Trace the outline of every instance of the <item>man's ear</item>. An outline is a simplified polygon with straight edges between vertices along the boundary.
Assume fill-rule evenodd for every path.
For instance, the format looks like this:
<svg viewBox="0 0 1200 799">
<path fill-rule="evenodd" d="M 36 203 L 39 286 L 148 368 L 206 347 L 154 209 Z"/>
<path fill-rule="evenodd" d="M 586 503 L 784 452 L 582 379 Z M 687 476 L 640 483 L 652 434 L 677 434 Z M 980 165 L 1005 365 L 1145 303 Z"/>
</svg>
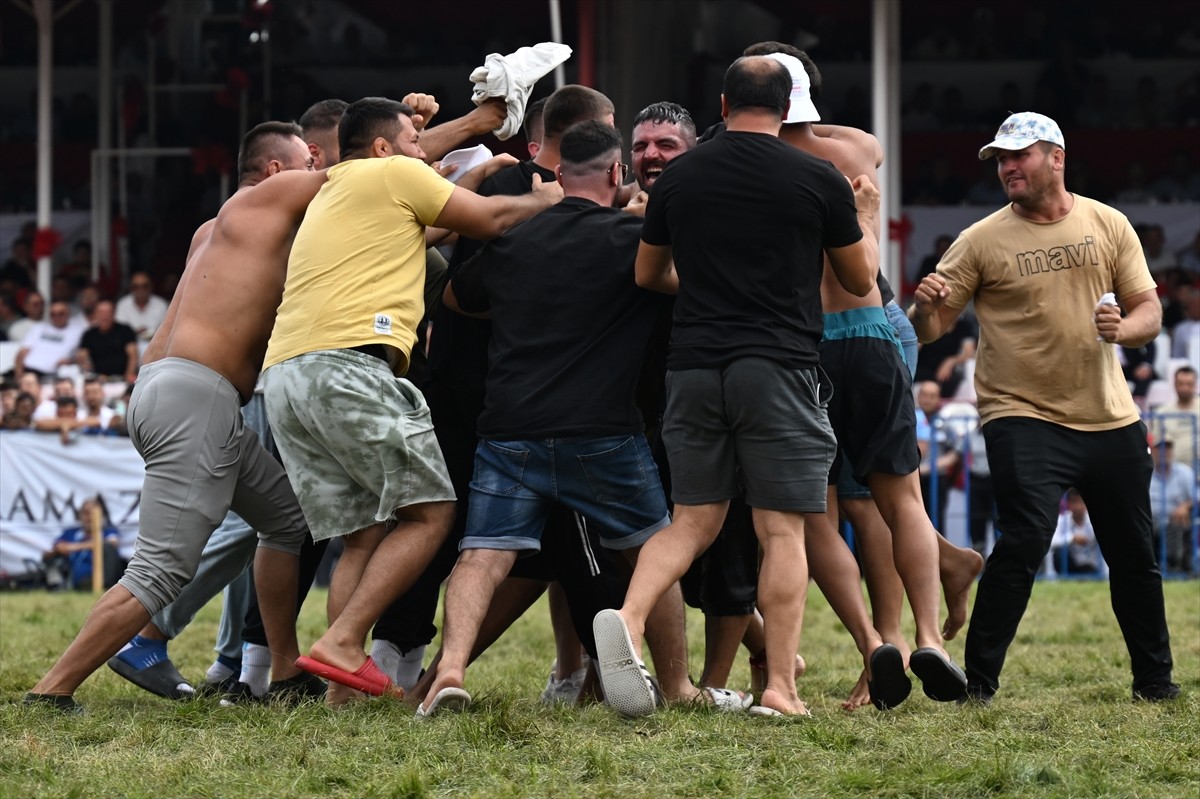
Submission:
<svg viewBox="0 0 1200 799">
<path fill-rule="evenodd" d="M 283 165 L 280 161 L 272 159 L 273 160 L 268 161 L 266 171 L 267 177 L 283 171 Z"/>
<path fill-rule="evenodd" d="M 721 97 L 721 107 L 720 112 L 722 120 L 727 120 L 730 110 L 726 97 L 722 92 Z"/>
<path fill-rule="evenodd" d="M 307 145 L 310 155 L 315 163 L 323 163 L 322 158 L 322 152 L 320 146 L 313 142 L 308 142 Z"/>
<path fill-rule="evenodd" d="M 371 150 L 374 157 L 387 157 L 393 154 L 390 144 L 386 138 L 382 137 L 376 137 L 372 144 Z"/>
<path fill-rule="evenodd" d="M 559 164 L 554 167 L 554 172 L 556 180 L 561 186 L 562 183 L 562 171 L 561 164 Z"/>
</svg>

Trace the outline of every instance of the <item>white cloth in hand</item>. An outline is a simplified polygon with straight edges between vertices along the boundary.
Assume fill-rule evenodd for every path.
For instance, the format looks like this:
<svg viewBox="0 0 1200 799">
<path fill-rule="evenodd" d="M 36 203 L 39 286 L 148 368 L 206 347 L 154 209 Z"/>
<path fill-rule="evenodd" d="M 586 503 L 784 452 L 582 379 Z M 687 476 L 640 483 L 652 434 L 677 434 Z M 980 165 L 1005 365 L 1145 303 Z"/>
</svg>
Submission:
<svg viewBox="0 0 1200 799">
<path fill-rule="evenodd" d="M 543 42 L 531 47 L 523 47 L 505 57 L 495 52 L 486 56 L 484 65 L 477 67 L 471 74 L 470 79 L 474 84 L 472 99 L 476 106 L 493 97 L 505 98 L 507 107 L 507 115 L 505 121 L 494 133 L 499 140 L 507 140 L 518 131 L 523 120 L 525 107 L 536 82 L 570 57 L 572 50 L 569 46 L 551 42 Z"/>
</svg>

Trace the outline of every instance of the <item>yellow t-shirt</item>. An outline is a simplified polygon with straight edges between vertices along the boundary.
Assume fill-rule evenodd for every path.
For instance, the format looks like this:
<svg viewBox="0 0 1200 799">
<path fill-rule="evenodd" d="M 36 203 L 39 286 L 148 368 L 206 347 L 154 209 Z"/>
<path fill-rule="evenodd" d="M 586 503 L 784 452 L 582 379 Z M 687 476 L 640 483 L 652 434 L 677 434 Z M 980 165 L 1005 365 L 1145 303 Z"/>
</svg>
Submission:
<svg viewBox="0 0 1200 799">
<path fill-rule="evenodd" d="M 1063 218 L 1046 224 L 1023 219 L 1008 206 L 964 230 L 940 262 L 936 271 L 945 278 L 951 292 L 946 305 L 961 310 L 973 296 L 980 330 L 975 375 L 978 409 L 983 423 L 1005 416 L 1032 417 L 1082 431 L 1110 430 L 1136 422 L 1139 416 L 1112 345 L 1098 340 L 1093 315 L 1101 295 L 1113 291 L 1119 300 L 1155 288 L 1137 237 L 1127 219 L 1120 212 L 1093 200 L 1075 195 L 1072 210 Z"/>
<path fill-rule="evenodd" d="M 394 346 L 403 356 L 396 373 L 404 374 L 416 335 L 416 328 L 424 314 L 425 228 L 437 219 L 455 187 L 417 159 L 399 156 L 349 160 L 328 169 L 328 180 L 310 204 L 291 248 L 283 296 L 265 358 L 264 368 L 308 352 L 377 343 Z"/>
</svg>

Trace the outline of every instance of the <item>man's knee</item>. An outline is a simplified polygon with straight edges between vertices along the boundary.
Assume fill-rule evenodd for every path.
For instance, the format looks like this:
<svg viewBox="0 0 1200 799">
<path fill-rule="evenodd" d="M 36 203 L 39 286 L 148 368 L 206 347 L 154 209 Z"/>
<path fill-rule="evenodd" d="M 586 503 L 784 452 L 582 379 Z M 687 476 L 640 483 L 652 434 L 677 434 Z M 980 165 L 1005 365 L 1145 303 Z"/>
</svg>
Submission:
<svg viewBox="0 0 1200 799">
<path fill-rule="evenodd" d="M 135 554 L 118 583 L 131 593 L 143 606 L 149 615 L 153 617 L 177 598 L 194 575 L 195 569 L 187 570 L 181 564 L 165 565 L 154 564 Z"/>
</svg>

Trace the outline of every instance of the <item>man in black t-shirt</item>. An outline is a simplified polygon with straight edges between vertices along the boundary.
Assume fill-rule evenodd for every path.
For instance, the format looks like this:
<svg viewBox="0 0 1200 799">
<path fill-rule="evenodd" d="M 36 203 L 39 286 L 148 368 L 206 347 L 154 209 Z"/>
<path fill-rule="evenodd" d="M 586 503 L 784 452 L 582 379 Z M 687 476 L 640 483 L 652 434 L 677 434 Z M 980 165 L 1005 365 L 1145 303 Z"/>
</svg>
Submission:
<svg viewBox="0 0 1200 799">
<path fill-rule="evenodd" d="M 522 552 L 539 551 L 546 521 L 555 504 L 565 505 L 598 526 L 604 547 L 630 554 L 670 522 L 667 507 L 634 398 L 641 357 L 665 298 L 635 286 L 632 266 L 641 232 L 641 220 L 612 207 L 625 176 L 618 132 L 607 122 L 589 121 L 572 126 L 561 139 L 561 164 L 554 170 L 566 196 L 561 207 L 536 217 L 488 245 L 456 271 L 446 295 L 446 303 L 468 313 L 490 313 L 492 330 L 484 407 L 477 423 L 481 440 L 476 451 L 466 532 L 447 590 L 443 648 L 426 713 L 448 700 L 467 701 L 462 681 L 476 638 L 494 592 Z"/>
<path fill-rule="evenodd" d="M 83 371 L 110 377 L 119 377 L 130 383 L 136 379 L 138 360 L 137 335 L 131 327 L 114 321 L 114 303 L 106 300 L 97 303 L 94 313 L 92 326 L 85 331 L 81 339 L 78 360 Z"/>
<path fill-rule="evenodd" d="M 731 499 L 738 494 L 734 467 L 740 467 L 757 534 L 763 550 L 758 600 L 765 621 L 768 684 L 754 713 L 765 715 L 808 713 L 795 691 L 794 672 L 807 580 L 804 546 L 804 513 L 824 511 L 826 479 L 836 444 L 825 412 L 829 388 L 818 367 L 817 347 L 822 331 L 821 297 L 822 251 L 828 252 L 836 274 L 847 290 L 863 296 L 874 287 L 877 269 L 857 220 L 854 189 L 830 164 L 798 151 L 777 139 L 793 83 L 783 65 L 760 56 L 736 60 L 726 73 L 721 105 L 728 132 L 668 163 L 650 197 L 636 267 L 639 285 L 678 295 L 668 361 L 667 406 L 663 432 L 671 467 L 675 521 L 645 545 L 621 611 L 602 611 L 593 622 L 607 699 L 642 714 L 654 711 L 654 689 L 643 676 L 639 645 L 649 609 L 717 535 Z"/>
</svg>

